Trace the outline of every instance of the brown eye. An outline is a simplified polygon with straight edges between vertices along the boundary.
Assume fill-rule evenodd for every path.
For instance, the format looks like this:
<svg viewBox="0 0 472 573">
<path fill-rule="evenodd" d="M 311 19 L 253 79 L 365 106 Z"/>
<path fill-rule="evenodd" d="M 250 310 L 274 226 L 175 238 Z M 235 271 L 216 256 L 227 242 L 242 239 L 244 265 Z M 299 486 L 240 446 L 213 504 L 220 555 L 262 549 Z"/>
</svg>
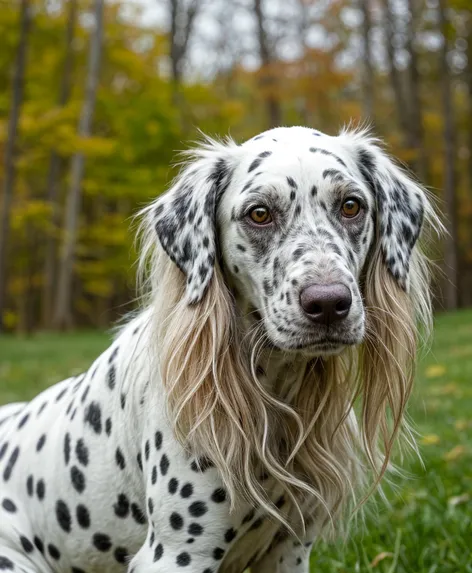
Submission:
<svg viewBox="0 0 472 573">
<path fill-rule="evenodd" d="M 251 210 L 249 214 L 250 217 L 253 222 L 259 225 L 264 225 L 269 223 L 273 220 L 268 209 L 262 206 L 258 206 Z"/>
<path fill-rule="evenodd" d="M 353 218 L 359 213 L 360 209 L 360 204 L 358 200 L 352 198 L 348 198 L 342 205 L 342 215 L 346 218 Z"/>
</svg>

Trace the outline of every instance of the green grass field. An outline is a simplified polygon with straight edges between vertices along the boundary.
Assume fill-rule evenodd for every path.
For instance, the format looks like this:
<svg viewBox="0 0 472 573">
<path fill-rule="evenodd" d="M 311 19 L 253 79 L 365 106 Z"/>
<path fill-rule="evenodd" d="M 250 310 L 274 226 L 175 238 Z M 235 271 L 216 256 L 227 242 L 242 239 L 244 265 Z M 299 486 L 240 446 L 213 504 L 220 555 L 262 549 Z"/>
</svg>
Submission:
<svg viewBox="0 0 472 573">
<path fill-rule="evenodd" d="M 397 493 L 388 492 L 391 503 L 390 509 L 381 503 L 370 504 L 365 525 L 354 530 L 346 542 L 335 545 L 319 544 L 312 555 L 312 572 L 331 573 L 375 572 L 382 573 L 447 573 L 472 572 L 472 311 L 437 316 L 434 342 L 431 350 L 421 363 L 415 393 L 408 410 L 420 434 L 420 446 L 425 468 L 414 457 L 402 466 L 410 473 L 408 478 L 396 481 Z M 76 333 L 65 335 L 38 335 L 27 340 L 0 336 L 0 403 L 29 399 L 45 387 L 69 375 L 80 372 L 107 346 L 110 337 L 97 333 Z"/>
</svg>

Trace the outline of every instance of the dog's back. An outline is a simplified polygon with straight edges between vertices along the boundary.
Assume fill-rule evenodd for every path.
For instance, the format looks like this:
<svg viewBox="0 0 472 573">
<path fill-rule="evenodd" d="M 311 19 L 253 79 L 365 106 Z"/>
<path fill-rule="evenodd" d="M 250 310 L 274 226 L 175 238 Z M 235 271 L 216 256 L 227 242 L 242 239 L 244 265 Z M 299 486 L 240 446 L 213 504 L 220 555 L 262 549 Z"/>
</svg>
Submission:
<svg viewBox="0 0 472 573">
<path fill-rule="evenodd" d="M 138 350 L 140 333 L 138 324 L 130 323 L 117 339 L 84 374 L 63 381 L 47 389 L 28 403 L 3 406 L 0 410 L 0 499 L 1 503 L 0 538 L 5 545 L 0 552 L 6 558 L 20 554 L 27 555 L 28 569 L 69 571 L 74 567 L 78 570 L 112 571 L 126 564 L 128 555 L 136 553 L 147 535 L 147 523 L 141 459 L 138 455 L 141 446 L 136 426 L 140 424 L 139 407 L 132 403 L 126 380 L 133 380 L 137 384 L 145 378 L 136 375 L 137 370 L 146 366 Z"/>
</svg>

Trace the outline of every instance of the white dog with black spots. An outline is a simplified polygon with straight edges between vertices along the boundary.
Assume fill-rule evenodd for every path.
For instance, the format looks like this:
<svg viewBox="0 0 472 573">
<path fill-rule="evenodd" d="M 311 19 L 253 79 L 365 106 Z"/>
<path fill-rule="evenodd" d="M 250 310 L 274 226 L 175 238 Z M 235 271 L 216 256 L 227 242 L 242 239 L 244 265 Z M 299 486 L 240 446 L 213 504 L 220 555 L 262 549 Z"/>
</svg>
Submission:
<svg viewBox="0 0 472 573">
<path fill-rule="evenodd" d="M 85 373 L 52 386 L 29 402 L 0 407 L 0 570 L 30 573 L 152 572 L 241 573 L 249 566 L 254 573 L 308 573 L 310 549 L 316 537 L 342 523 L 356 500 L 376 484 L 387 467 L 391 446 L 403 426 L 402 417 L 412 382 L 417 329 L 431 318 L 426 262 L 416 242 L 426 222 L 440 228 L 423 188 L 400 169 L 366 133 L 345 131 L 334 138 L 306 127 L 272 129 L 240 145 L 209 140 L 195 152 L 170 190 L 145 209 L 142 267 L 148 274 L 148 292 L 142 310 L 128 321 L 110 346 Z M 352 409 L 356 400 L 363 402 L 359 410 Z"/>
</svg>

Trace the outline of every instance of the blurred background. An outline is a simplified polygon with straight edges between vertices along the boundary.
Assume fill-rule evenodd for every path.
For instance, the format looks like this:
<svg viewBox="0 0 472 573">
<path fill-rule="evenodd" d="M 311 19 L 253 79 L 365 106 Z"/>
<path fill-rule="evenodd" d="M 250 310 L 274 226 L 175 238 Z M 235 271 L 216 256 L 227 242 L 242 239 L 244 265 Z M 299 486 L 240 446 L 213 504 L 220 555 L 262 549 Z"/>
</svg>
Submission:
<svg viewBox="0 0 472 573">
<path fill-rule="evenodd" d="M 384 573 L 471 572 L 472 495 L 472 385 L 472 289 L 472 0 L 0 0 L 0 259 L 0 403 L 29 398 L 49 384 L 82 370 L 111 340 L 105 329 L 134 306 L 135 284 L 133 213 L 161 192 L 177 171 L 172 166 L 177 151 L 187 148 L 202 132 L 243 140 L 273 126 L 303 124 L 335 135 L 344 124 L 369 124 L 399 159 L 435 194 L 450 235 L 432 247 L 433 256 L 442 271 L 435 283 L 437 316 L 433 349 L 420 364 L 417 390 L 409 412 L 418 428 L 424 466 L 416 457 L 402 463 L 407 476 L 396 479 L 396 490 L 387 487 L 390 509 L 381 504 L 366 527 L 355 527 L 346 544 L 319 544 L 313 555 L 313 571 L 333 572 L 376 571 Z"/>
<path fill-rule="evenodd" d="M 4 160 L 0 168 L 1 196 L 0 245 L 0 330 L 30 332 L 39 329 L 107 326 L 123 313 L 134 294 L 133 239 L 129 218 L 137 209 L 163 191 L 175 172 L 170 166 L 176 155 L 198 137 L 197 129 L 216 135 L 231 134 L 238 142 L 272 126 L 303 124 L 334 134 L 350 120 L 355 124 L 366 122 L 438 197 L 451 235 L 439 248 L 437 257 L 447 273 L 437 303 L 449 309 L 472 305 L 472 0 L 287 0 L 99 0 L 0 0 L 0 145 Z"/>
</svg>

